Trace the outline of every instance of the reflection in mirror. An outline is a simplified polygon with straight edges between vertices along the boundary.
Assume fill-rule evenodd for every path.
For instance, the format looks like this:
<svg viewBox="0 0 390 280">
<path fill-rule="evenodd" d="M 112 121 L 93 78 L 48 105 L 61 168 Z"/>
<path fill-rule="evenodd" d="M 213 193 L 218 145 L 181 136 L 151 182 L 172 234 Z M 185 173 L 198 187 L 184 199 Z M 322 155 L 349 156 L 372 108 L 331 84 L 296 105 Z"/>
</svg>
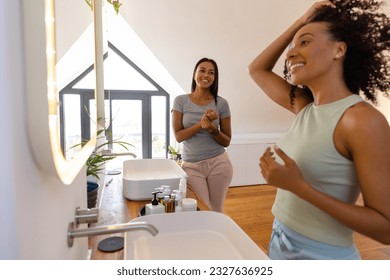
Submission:
<svg viewBox="0 0 390 280">
<path fill-rule="evenodd" d="M 65 112 L 59 106 L 67 104 L 66 114 L 63 114 L 62 123 L 68 127 L 77 127 L 81 122 L 77 122 L 78 117 L 77 112 L 81 113 L 81 109 L 75 97 L 71 103 L 72 97 L 65 103 L 58 102 L 59 98 L 59 90 L 71 79 L 86 67 L 92 68 L 95 60 L 95 46 L 94 42 L 95 34 L 93 14 L 87 5 L 81 5 L 80 1 L 76 0 L 61 1 L 59 0 L 46 0 L 46 16 L 50 13 L 50 17 L 54 20 L 50 24 L 46 23 L 46 32 L 47 47 L 51 42 L 52 52 L 47 52 L 48 76 L 48 82 L 51 77 L 53 86 L 52 91 L 53 97 L 57 102 L 55 109 L 57 113 L 49 125 L 55 127 L 55 137 L 50 140 L 55 139 L 55 143 L 52 142 L 52 148 L 56 147 L 57 151 L 57 155 L 54 159 L 59 175 L 64 182 L 68 181 L 72 181 L 79 171 L 95 145 L 95 141 L 90 142 L 83 148 L 69 155 L 64 154 L 73 141 L 82 142 L 81 128 L 78 133 L 71 129 L 60 129 L 58 112 Z M 59 150 L 59 130 L 64 132 L 64 139 L 68 139 L 64 149 Z M 89 135 L 88 139 L 96 139 L 96 115 L 89 118 L 95 123 L 94 135 Z M 77 17 L 77 24 L 73 27 L 71 19 Z M 65 170 L 69 170 L 71 174 L 61 175 Z M 90 95 L 94 97 L 94 90 L 90 88 Z M 100 8 L 96 7 L 95 12 L 101 12 Z M 80 168 L 76 168 L 76 163 L 81 164 Z M 79 95 L 79 101 L 83 97 Z M 49 102 L 49 113 L 50 111 L 50 100 Z M 76 116 L 72 120 L 71 116 Z"/>
<path fill-rule="evenodd" d="M 81 149 L 81 146 L 73 147 L 83 141 L 81 140 L 89 140 L 94 134 L 96 130 L 96 109 L 90 107 L 90 103 L 95 104 L 95 95 L 94 91 L 96 83 L 96 75 L 89 75 L 89 82 L 85 88 L 75 88 L 74 85 L 85 77 L 89 73 L 94 71 L 94 27 L 93 14 L 91 8 L 86 4 L 78 0 L 54 0 L 56 56 L 56 70 L 57 92 L 59 100 L 59 111 L 60 115 L 59 124 L 60 130 L 61 146 L 64 157 L 68 160 L 72 159 L 77 152 Z M 91 127 L 91 130 L 85 128 L 88 121 L 89 123 L 87 127 Z M 78 20 L 68 20 L 74 18 Z"/>
<path fill-rule="evenodd" d="M 94 129 L 90 135 L 90 139 L 80 151 L 69 156 L 65 156 L 62 150 L 60 140 L 60 112 L 63 105 L 59 97 L 59 91 L 67 85 L 85 69 L 96 65 L 102 50 L 101 24 L 95 29 L 96 23 L 101 23 L 102 4 L 101 0 L 93 1 L 94 7 L 93 13 L 83 1 L 77 0 L 62 1 L 58 0 L 41 0 L 37 1 L 23 0 L 23 11 L 26 82 L 28 131 L 32 150 L 34 158 L 41 170 L 46 173 L 57 177 L 65 184 L 71 184 L 82 168 L 96 145 L 96 114 L 91 118 L 94 123 Z M 74 120 L 66 120 L 70 110 L 74 116 L 82 109 L 73 107 L 71 98 L 65 102 L 68 107 L 64 122 L 73 127 L 77 127 L 79 122 Z M 105 92 L 96 78 L 96 86 L 89 89 L 93 98 L 100 92 Z M 73 134 L 71 130 L 69 139 L 81 139 L 82 135 Z M 81 21 L 73 26 L 72 21 L 75 17 Z M 102 70 L 95 66 L 95 72 L 102 74 Z M 93 102 L 94 105 L 100 102 Z"/>
</svg>

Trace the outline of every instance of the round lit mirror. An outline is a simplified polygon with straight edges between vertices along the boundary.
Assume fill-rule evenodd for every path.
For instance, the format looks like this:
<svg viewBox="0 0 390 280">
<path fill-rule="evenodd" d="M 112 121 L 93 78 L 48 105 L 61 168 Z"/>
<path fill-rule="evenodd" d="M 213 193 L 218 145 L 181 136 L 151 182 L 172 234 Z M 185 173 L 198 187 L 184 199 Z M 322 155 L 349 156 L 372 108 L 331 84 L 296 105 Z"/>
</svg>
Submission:
<svg viewBox="0 0 390 280">
<path fill-rule="evenodd" d="M 105 90 L 98 83 L 103 70 L 97 61 L 102 60 L 102 39 L 101 20 L 102 4 L 101 0 L 92 1 L 93 10 L 84 1 L 76 0 L 41 0 L 37 1 L 23 0 L 25 38 L 26 83 L 28 127 L 30 139 L 35 160 L 43 171 L 56 176 L 65 184 L 70 184 L 81 170 L 96 145 L 97 117 L 97 95 Z M 83 100 L 86 94 L 72 92 L 60 97 L 60 92 L 76 82 L 73 81 L 87 71 L 94 71 L 93 80 L 90 87 L 83 92 L 88 92 L 89 99 L 88 106 L 82 106 L 79 100 Z M 90 129 L 86 135 L 81 133 L 83 120 L 81 116 L 84 111 L 87 112 Z M 75 144 L 80 143 L 86 139 L 89 140 L 79 149 L 71 149 Z M 72 19 L 77 18 L 77 23 Z"/>
</svg>

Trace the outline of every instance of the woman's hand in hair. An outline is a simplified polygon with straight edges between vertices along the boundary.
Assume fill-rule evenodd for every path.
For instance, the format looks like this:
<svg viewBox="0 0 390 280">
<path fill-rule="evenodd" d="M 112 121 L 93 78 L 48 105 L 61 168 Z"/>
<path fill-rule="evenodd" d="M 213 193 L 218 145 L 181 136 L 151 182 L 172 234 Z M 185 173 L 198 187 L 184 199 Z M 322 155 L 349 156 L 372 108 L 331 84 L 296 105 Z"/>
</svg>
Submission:
<svg viewBox="0 0 390 280">
<path fill-rule="evenodd" d="M 315 3 L 305 12 L 305 13 L 300 19 L 302 24 L 305 24 L 309 22 L 319 9 L 325 6 L 329 6 L 333 8 L 337 7 L 330 1 L 320 1 Z"/>
</svg>

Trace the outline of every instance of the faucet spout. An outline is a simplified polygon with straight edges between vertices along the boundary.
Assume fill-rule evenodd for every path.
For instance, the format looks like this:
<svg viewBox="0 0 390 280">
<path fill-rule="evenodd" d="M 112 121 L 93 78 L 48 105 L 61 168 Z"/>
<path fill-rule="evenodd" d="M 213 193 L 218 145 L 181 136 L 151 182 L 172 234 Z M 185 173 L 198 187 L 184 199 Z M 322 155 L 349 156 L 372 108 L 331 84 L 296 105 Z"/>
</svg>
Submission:
<svg viewBox="0 0 390 280">
<path fill-rule="evenodd" d="M 115 153 L 110 150 L 103 150 L 102 153 L 102 155 L 107 156 L 117 157 L 120 156 L 132 156 L 133 158 L 137 158 L 137 157 L 134 153 L 130 152 L 127 152 Z"/>
<path fill-rule="evenodd" d="M 106 234 L 121 233 L 130 231 L 141 230 L 145 230 L 154 236 L 158 235 L 158 231 L 156 227 L 146 222 L 137 222 L 125 223 L 103 226 L 99 226 L 82 229 L 76 229 L 73 221 L 69 226 L 67 236 L 68 246 L 72 248 L 73 244 L 74 238 L 82 237 L 86 237 Z"/>
</svg>

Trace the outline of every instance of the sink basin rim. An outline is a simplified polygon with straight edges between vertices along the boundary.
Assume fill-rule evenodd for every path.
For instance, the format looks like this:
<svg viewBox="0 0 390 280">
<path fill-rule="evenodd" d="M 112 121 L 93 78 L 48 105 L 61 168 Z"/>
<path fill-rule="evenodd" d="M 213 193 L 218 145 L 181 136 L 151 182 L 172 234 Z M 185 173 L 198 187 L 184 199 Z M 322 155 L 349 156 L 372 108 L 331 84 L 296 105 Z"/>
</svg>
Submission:
<svg viewBox="0 0 390 280">
<path fill-rule="evenodd" d="M 187 236 L 191 236 L 191 240 L 187 244 L 197 244 L 201 248 L 204 240 L 196 240 L 196 232 L 202 233 L 203 238 L 208 231 L 211 239 L 215 234 L 223 235 L 232 247 L 233 249 L 226 248 L 227 251 L 220 254 L 216 254 L 211 247 L 203 250 L 209 250 L 211 257 L 207 257 L 207 252 L 203 252 L 205 257 L 201 258 L 199 252 L 194 252 L 194 256 L 185 253 L 186 259 L 214 259 L 218 256 L 218 259 L 268 259 L 268 257 L 253 241 L 231 218 L 224 214 L 212 211 L 194 211 L 192 212 L 184 212 L 164 214 L 158 214 L 139 217 L 132 220 L 131 222 L 140 221 L 148 222 L 153 225 L 159 230 L 159 234 L 155 237 L 151 237 L 147 232 L 129 232 L 125 234 L 125 259 L 137 259 L 137 256 L 145 256 L 139 259 L 180 259 L 183 251 L 177 251 L 169 250 L 170 254 L 162 255 L 160 251 L 166 250 L 165 245 L 158 245 L 162 243 L 157 243 L 158 248 L 154 247 L 154 250 L 160 250 L 153 253 L 149 246 L 142 247 L 148 252 L 135 252 L 139 245 L 149 240 L 151 244 L 156 244 L 156 241 L 164 240 L 165 242 L 168 235 L 176 236 L 180 241 Z M 225 241 L 221 241 L 219 247 Z M 181 250 L 184 248 L 177 248 L 177 250 Z M 158 257 L 154 258 L 153 255 Z"/>
</svg>

